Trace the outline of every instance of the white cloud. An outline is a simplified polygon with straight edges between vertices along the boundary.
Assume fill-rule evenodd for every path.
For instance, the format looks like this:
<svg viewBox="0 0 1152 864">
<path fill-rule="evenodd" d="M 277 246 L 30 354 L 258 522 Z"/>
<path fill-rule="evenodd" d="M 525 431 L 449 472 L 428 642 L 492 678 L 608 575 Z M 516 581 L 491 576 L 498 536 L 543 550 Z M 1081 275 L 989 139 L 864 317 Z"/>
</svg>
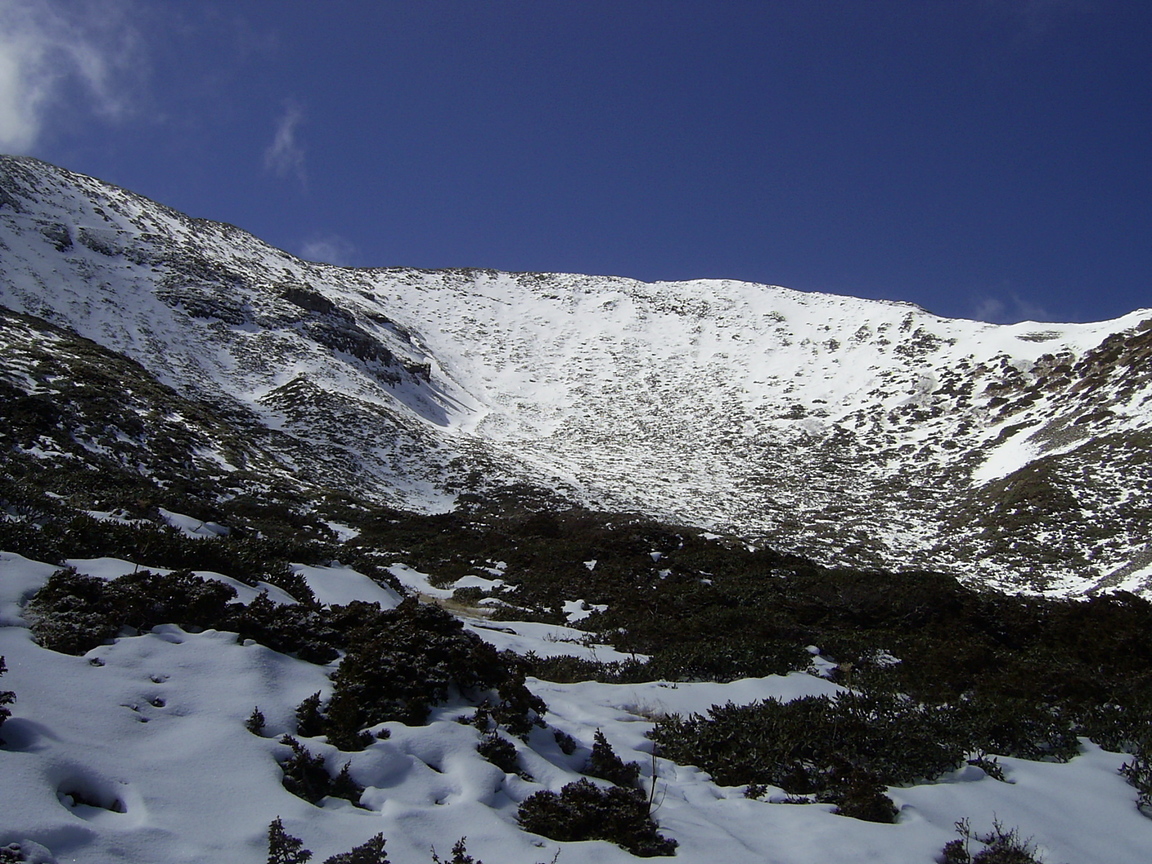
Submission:
<svg viewBox="0 0 1152 864">
<path fill-rule="evenodd" d="M 1034 39 L 1044 38 L 1057 28 L 1069 23 L 1079 14 L 1093 11 L 1092 4 L 1083 0 L 1016 0 L 1007 7 L 1015 13 L 1023 25 L 1028 36 Z"/>
<path fill-rule="evenodd" d="M 1007 296 L 1003 297 L 986 296 L 978 298 L 974 301 L 972 317 L 976 320 L 1002 324 L 1024 321 L 1046 322 L 1054 320 L 1047 310 L 1037 304 L 1022 298 L 1015 292 L 1008 292 Z"/>
<path fill-rule="evenodd" d="M 278 122 L 273 140 L 264 153 L 264 167 L 280 177 L 294 175 L 303 183 L 305 182 L 304 151 L 297 137 L 297 129 L 303 120 L 303 113 L 299 106 L 293 103 L 288 103 Z"/>
<path fill-rule="evenodd" d="M 141 76 L 142 55 L 140 33 L 133 24 L 135 5 L 129 0 L 0 0 L 0 151 L 26 153 L 35 148 L 54 118 L 91 112 L 106 119 L 126 115 Z"/>
<path fill-rule="evenodd" d="M 336 235 L 325 235 L 311 238 L 302 245 L 301 252 L 302 257 L 310 261 L 327 263 L 342 266 L 350 266 L 356 250 L 353 244 L 343 238 Z"/>
</svg>

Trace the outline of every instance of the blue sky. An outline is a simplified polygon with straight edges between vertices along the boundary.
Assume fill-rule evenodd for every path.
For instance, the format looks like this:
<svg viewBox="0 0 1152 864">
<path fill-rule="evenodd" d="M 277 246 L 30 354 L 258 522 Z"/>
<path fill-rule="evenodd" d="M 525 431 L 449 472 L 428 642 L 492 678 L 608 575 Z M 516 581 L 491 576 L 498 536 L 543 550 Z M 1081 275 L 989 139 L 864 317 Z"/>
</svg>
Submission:
<svg viewBox="0 0 1152 864">
<path fill-rule="evenodd" d="M 734 278 L 811 290 L 916 302 L 938 314 L 994 320 L 1100 320 L 1152 305 L 1152 4 L 1144 0 L 586 0 L 405 0 L 401 2 L 206 0 L 0 0 L 0 151 L 28 154 L 128 187 L 193 215 L 231 222 L 284 249 L 316 259 L 363 266 L 474 267 L 615 274 L 644 279 Z"/>
</svg>

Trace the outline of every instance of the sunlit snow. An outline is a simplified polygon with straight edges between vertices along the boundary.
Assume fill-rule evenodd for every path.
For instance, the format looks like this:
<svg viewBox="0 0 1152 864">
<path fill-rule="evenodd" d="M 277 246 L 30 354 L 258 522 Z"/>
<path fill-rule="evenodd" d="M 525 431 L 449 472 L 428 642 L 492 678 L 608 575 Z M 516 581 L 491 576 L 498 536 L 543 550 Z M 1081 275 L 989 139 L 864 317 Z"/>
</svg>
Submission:
<svg viewBox="0 0 1152 864">
<path fill-rule="evenodd" d="M 427 863 L 432 845 L 443 855 L 464 835 L 470 853 L 492 864 L 532 864 L 553 859 L 574 864 L 632 861 L 631 855 L 603 841 L 560 844 L 524 833 L 514 824 L 517 803 L 541 788 L 556 789 L 578 777 L 598 728 L 623 758 L 640 762 L 644 783 L 655 782 L 660 830 L 680 842 L 675 861 L 794 864 L 853 861 L 918 864 L 934 859 L 962 817 L 983 831 L 996 819 L 1033 837 L 1048 861 L 1084 864 L 1145 864 L 1152 839 L 1152 821 L 1136 811 L 1132 789 L 1116 771 L 1125 758 L 1084 742 L 1081 755 L 1066 765 L 1001 758 L 1009 783 L 998 783 L 971 766 L 930 784 L 888 790 L 901 811 L 896 825 L 877 825 L 831 814 L 831 805 L 779 805 L 780 793 L 759 801 L 744 798 L 741 789 L 716 786 L 699 770 L 653 758 L 645 733 L 659 715 L 705 711 L 710 705 L 835 692 L 836 684 L 801 673 L 724 683 L 554 684 L 530 680 L 530 687 L 550 705 L 547 721 L 577 739 L 579 750 L 567 757 L 544 729 L 516 747 L 532 781 L 504 773 L 477 754 L 478 731 L 456 722 L 466 705 L 436 708 L 427 727 L 386 724 L 392 736 L 354 754 L 340 754 L 319 740 L 308 744 L 335 764 L 350 760 L 352 776 L 366 787 L 361 810 L 336 798 L 314 807 L 282 789 L 276 758 L 285 754 L 277 736 L 294 730 L 294 707 L 311 692 L 329 693 L 326 668 L 298 661 L 222 632 L 189 633 L 169 625 L 71 657 L 36 647 L 19 614 L 23 603 L 56 568 L 7 553 L 0 556 L 0 647 L 10 670 L 0 683 L 18 693 L 13 717 L 2 729 L 8 745 L 0 751 L 0 842 L 47 850 L 42 860 L 169 864 L 211 861 L 263 863 L 267 825 L 276 816 L 322 860 L 382 832 L 395 864 Z M 594 654 L 597 648 L 572 642 L 580 631 L 540 624 L 471 622 L 468 628 L 505 649 Z M 379 598 L 365 577 L 335 566 L 302 570 L 315 592 L 342 600 Z M 268 720 L 263 738 L 246 731 L 244 721 L 257 705 Z M 74 563 L 105 577 L 124 568 L 106 559 Z"/>
</svg>

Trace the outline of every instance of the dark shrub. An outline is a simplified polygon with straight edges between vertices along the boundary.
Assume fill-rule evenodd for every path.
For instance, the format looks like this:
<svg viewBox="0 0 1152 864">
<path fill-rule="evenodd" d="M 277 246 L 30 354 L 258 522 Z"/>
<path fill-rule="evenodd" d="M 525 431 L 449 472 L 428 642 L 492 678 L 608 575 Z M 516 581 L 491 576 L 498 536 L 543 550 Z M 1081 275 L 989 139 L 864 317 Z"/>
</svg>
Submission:
<svg viewBox="0 0 1152 864">
<path fill-rule="evenodd" d="M 431 850 L 432 864 L 483 864 L 483 862 L 474 858 L 467 853 L 466 844 L 466 837 L 462 837 L 453 845 L 452 852 L 452 857 L 446 861 L 439 857 L 434 848 Z"/>
<path fill-rule="evenodd" d="M 291 748 L 291 755 L 280 764 L 283 774 L 282 785 L 296 796 L 317 805 L 326 796 L 343 798 L 357 805 L 364 788 L 351 779 L 349 762 L 345 764 L 335 779 L 328 774 L 325 757 L 313 754 L 294 737 L 285 734 L 279 742 Z"/>
<path fill-rule="evenodd" d="M 1137 802 L 1140 807 L 1146 809 L 1152 808 L 1152 765 L 1146 749 L 1141 749 L 1131 760 L 1127 762 L 1119 769 L 1121 774 L 1139 791 Z"/>
<path fill-rule="evenodd" d="M 71 654 L 81 654 L 114 637 L 123 625 L 145 630 L 164 623 L 176 624 L 185 628 L 218 626 L 226 619 L 229 602 L 237 595 L 232 587 L 218 581 L 202 579 L 185 570 L 163 575 L 143 570 L 108 581 L 78 574 L 73 568 L 55 572 L 27 604 L 25 615 L 39 644 L 47 648 Z"/>
<path fill-rule="evenodd" d="M 636 787 L 640 773 L 640 765 L 635 762 L 624 763 L 615 752 L 600 729 L 597 729 L 591 754 L 583 773 L 611 782 L 620 787 Z"/>
<path fill-rule="evenodd" d="M 296 709 L 295 714 L 297 725 L 297 734 L 306 737 L 315 737 L 323 734 L 324 722 L 319 710 L 320 704 L 320 692 L 318 691 L 304 699 Z"/>
<path fill-rule="evenodd" d="M 323 756 L 314 755 L 294 737 L 286 735 L 280 739 L 280 743 L 291 747 L 291 755 L 279 764 L 283 773 L 282 784 L 289 792 L 313 804 L 317 804 L 329 794 L 332 780 L 326 769 L 326 761 Z"/>
<path fill-rule="evenodd" d="M 1005 830 L 1000 821 L 994 821 L 992 830 L 984 834 L 976 834 L 971 830 L 968 819 L 955 823 L 961 838 L 950 841 L 942 849 L 940 864 L 1042 864 L 1034 845 L 1030 839 L 1021 838 L 1018 829 Z M 985 846 L 972 855 L 970 848 L 973 840 Z"/>
<path fill-rule="evenodd" d="M 377 834 L 363 844 L 353 848 L 350 852 L 342 853 L 332 856 L 325 860 L 324 864 L 389 864 L 385 849 L 386 842 L 383 834 Z"/>
<path fill-rule="evenodd" d="M 248 731 L 255 735 L 262 735 L 265 726 L 266 718 L 257 706 L 253 710 L 245 722 L 245 726 Z"/>
<path fill-rule="evenodd" d="M 560 841 L 605 840 L 615 843 L 637 856 L 646 857 L 674 854 L 677 842 L 659 834 L 649 815 L 647 799 L 638 789 L 615 786 L 603 790 L 586 779 L 565 785 L 559 794 L 549 791 L 537 792 L 520 805 L 517 816 L 520 825 L 524 830 Z"/>
<path fill-rule="evenodd" d="M 335 633 L 323 611 L 313 606 L 304 604 L 275 604 L 266 593 L 262 592 L 247 605 L 233 604 L 228 615 L 219 625 L 222 629 L 235 630 L 241 638 L 250 638 L 274 650 L 295 655 L 304 660 L 315 663 L 328 663 L 339 655 L 337 647 L 343 640 L 339 634 Z"/>
<path fill-rule="evenodd" d="M 815 797 L 819 801 L 836 805 L 836 814 L 867 821 L 885 823 L 895 823 L 898 811 L 894 803 L 885 793 L 885 785 L 873 774 L 844 763 L 830 772 L 829 787 Z"/>
<path fill-rule="evenodd" d="M 558 729 L 554 729 L 553 734 L 559 748 L 566 755 L 572 755 L 577 750 L 577 744 L 571 735 Z"/>
<path fill-rule="evenodd" d="M 12 691 L 6 691 L 0 690 L 0 728 L 11 715 L 11 711 L 6 706 L 15 702 L 15 693 Z M 6 672 L 5 658 L 0 655 L 0 677 Z M 2 738 L 0 738 L 0 746 L 4 743 Z"/>
<path fill-rule="evenodd" d="M 517 734 L 527 734 L 547 707 L 524 686 L 524 671 L 512 656 L 499 654 L 491 645 L 463 629 L 461 622 L 437 607 L 409 599 L 351 635 L 347 653 L 334 676 L 334 692 L 328 708 L 329 717 L 344 717 L 343 723 L 358 729 L 392 719 L 409 724 L 423 724 L 432 705 L 448 699 L 452 689 L 482 698 L 494 691 L 499 701 L 490 709 L 493 717 Z"/>
<path fill-rule="evenodd" d="M 237 597 L 235 589 L 222 582 L 200 578 L 187 570 L 179 570 L 163 575 L 146 570 L 139 570 L 106 583 L 105 592 L 120 623 L 143 631 L 161 624 L 175 624 L 185 628 L 210 626 L 215 622 L 223 622 L 228 604 Z"/>
<path fill-rule="evenodd" d="M 120 628 L 122 622 L 117 621 L 111 599 L 106 596 L 104 580 L 81 575 L 71 568 L 56 571 L 26 605 L 24 615 L 37 642 L 43 647 L 69 654 L 80 655 L 114 637 Z"/>
<path fill-rule="evenodd" d="M 968 748 L 951 734 L 947 714 L 892 695 L 847 693 L 837 698 L 807 697 L 787 703 L 769 700 L 744 706 L 713 706 L 706 717 L 695 715 L 688 719 L 672 717 L 657 721 L 651 735 L 668 759 L 701 767 L 722 785 L 770 784 L 791 794 L 848 793 L 841 787 L 859 775 L 888 786 L 932 778 L 961 765 Z"/>
<path fill-rule="evenodd" d="M 359 806 L 360 798 L 364 791 L 364 787 L 359 784 L 350 776 L 350 762 L 345 762 L 340 771 L 330 784 L 328 792 L 330 796 L 347 800 Z"/>
<path fill-rule="evenodd" d="M 268 849 L 267 864 L 306 864 L 312 857 L 311 851 L 304 848 L 301 839 L 290 835 L 285 832 L 279 816 L 270 823 L 268 830 Z"/>
<path fill-rule="evenodd" d="M 510 742 L 501 737 L 494 730 L 483 736 L 476 749 L 483 757 L 506 773 L 517 774 L 521 773 L 516 747 Z"/>
</svg>

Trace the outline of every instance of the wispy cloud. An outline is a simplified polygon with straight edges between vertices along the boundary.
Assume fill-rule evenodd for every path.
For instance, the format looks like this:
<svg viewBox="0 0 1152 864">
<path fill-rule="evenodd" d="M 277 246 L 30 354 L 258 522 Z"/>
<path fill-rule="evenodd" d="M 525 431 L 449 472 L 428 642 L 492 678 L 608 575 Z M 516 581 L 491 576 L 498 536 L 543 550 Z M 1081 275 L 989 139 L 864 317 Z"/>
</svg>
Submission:
<svg viewBox="0 0 1152 864">
<path fill-rule="evenodd" d="M 306 183 L 304 150 L 298 139 L 297 131 L 304 118 L 303 111 L 296 103 L 288 102 L 278 121 L 273 140 L 264 153 L 264 168 L 281 177 L 296 176 L 301 183 Z"/>
<path fill-rule="evenodd" d="M 127 0 L 0 0 L 0 151 L 26 153 L 34 150 L 55 118 L 90 112 L 109 120 L 126 115 L 143 76 L 142 38 L 133 23 L 135 3 Z"/>
<path fill-rule="evenodd" d="M 351 266 L 356 250 L 354 245 L 343 237 L 331 234 L 311 238 L 304 243 L 301 248 L 301 256 L 307 260 L 343 266 Z"/>
<path fill-rule="evenodd" d="M 1043 42 L 1059 30 L 1072 24 L 1080 17 L 1097 13 L 1097 4 L 1092 0 L 984 0 L 984 5 L 1009 23 L 1010 30 L 1020 45 L 1035 45 Z"/>
<path fill-rule="evenodd" d="M 1015 323 L 1023 321 L 1049 322 L 1055 319 L 1045 308 L 1020 297 L 1016 292 L 1009 291 L 1003 297 L 987 296 L 975 298 L 972 317 L 976 320 L 1000 324 Z"/>
</svg>

